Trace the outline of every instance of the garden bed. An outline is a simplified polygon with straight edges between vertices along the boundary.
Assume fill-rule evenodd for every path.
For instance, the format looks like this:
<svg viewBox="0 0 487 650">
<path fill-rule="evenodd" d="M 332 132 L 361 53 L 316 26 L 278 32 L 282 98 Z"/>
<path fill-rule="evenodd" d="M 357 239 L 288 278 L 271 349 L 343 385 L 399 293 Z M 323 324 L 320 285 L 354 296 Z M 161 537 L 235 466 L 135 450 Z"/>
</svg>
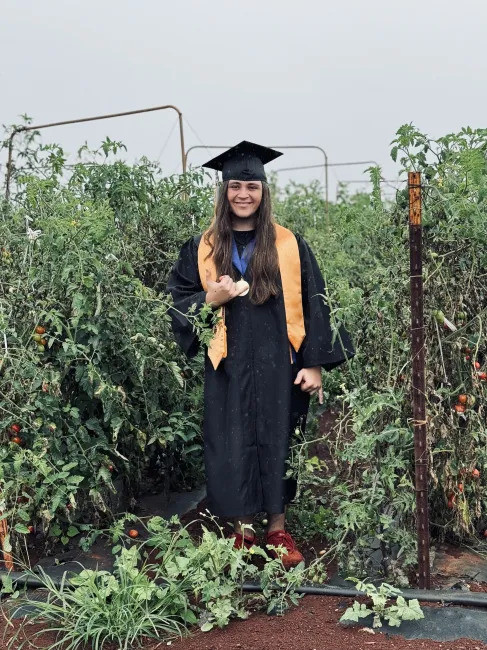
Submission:
<svg viewBox="0 0 487 650">
<path fill-rule="evenodd" d="M 363 624 L 352 628 L 346 628 L 336 623 L 345 609 L 353 600 L 333 597 L 306 596 L 301 600 L 300 605 L 290 611 L 283 617 L 268 616 L 260 613 L 252 615 L 247 621 L 234 621 L 223 629 L 215 629 L 205 633 L 197 632 L 189 638 L 173 641 L 170 647 L 182 650 L 268 650 L 275 648 L 282 650 L 320 650 L 324 648 L 336 650 L 355 648 L 377 650 L 487 650 L 487 644 L 472 639 L 460 639 L 455 641 L 437 642 L 426 639 L 407 639 L 403 637 L 375 631 L 365 630 Z M 38 647 L 50 648 L 55 640 L 53 634 L 47 634 L 38 641 Z M 13 630 L 0 640 L 0 650 L 7 650 L 7 642 L 15 629 L 22 625 L 22 621 L 15 621 Z M 162 647 L 160 641 L 148 639 L 142 646 L 146 650 L 153 650 Z M 33 630 L 40 627 L 25 625 L 19 639 L 31 637 Z M 15 644 L 11 650 L 16 650 Z"/>
</svg>

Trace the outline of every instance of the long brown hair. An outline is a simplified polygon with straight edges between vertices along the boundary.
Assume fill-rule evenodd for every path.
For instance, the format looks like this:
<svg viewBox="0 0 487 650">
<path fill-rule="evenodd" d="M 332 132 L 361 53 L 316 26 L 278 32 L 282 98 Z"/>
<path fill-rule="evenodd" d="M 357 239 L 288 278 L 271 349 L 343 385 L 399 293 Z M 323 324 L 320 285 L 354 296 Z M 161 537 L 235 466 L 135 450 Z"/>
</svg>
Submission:
<svg viewBox="0 0 487 650">
<path fill-rule="evenodd" d="M 274 222 L 272 215 L 270 191 L 267 183 L 262 182 L 262 199 L 257 212 L 255 221 L 256 235 L 256 243 L 250 264 L 252 279 L 249 295 L 251 302 L 258 305 L 264 303 L 272 296 L 276 296 L 279 292 L 278 278 L 279 274 L 279 269 Z M 228 275 L 234 279 L 238 279 L 237 273 L 232 264 L 232 212 L 227 196 L 229 181 L 224 181 L 219 190 L 214 220 L 205 236 L 205 241 L 210 245 L 218 275 Z"/>
</svg>

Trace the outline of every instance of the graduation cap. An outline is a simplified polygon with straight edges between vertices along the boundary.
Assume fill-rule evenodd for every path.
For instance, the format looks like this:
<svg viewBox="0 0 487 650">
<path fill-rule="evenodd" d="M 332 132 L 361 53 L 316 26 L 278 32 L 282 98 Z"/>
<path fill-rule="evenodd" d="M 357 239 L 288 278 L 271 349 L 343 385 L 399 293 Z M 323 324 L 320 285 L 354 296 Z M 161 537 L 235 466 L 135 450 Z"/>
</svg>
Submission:
<svg viewBox="0 0 487 650">
<path fill-rule="evenodd" d="M 201 166 L 222 172 L 222 177 L 223 181 L 232 180 L 238 180 L 249 181 L 254 180 L 267 181 L 266 175 L 264 169 L 264 165 L 282 155 L 283 153 L 254 143 L 243 141 Z"/>
</svg>

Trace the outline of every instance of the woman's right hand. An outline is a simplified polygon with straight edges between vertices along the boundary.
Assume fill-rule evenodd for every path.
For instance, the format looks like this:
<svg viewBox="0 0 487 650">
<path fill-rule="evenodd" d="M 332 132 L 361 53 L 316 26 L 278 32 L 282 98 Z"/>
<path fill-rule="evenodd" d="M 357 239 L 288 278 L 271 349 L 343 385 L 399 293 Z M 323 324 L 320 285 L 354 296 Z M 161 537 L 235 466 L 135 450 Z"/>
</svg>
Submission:
<svg viewBox="0 0 487 650">
<path fill-rule="evenodd" d="M 206 295 L 206 303 L 210 304 L 214 307 L 219 307 L 226 303 L 244 291 L 245 291 L 245 287 L 238 288 L 236 284 L 230 276 L 226 275 L 220 277 L 219 281 L 210 280 L 211 276 L 210 272 L 207 268 L 206 273 L 207 292 Z"/>
</svg>

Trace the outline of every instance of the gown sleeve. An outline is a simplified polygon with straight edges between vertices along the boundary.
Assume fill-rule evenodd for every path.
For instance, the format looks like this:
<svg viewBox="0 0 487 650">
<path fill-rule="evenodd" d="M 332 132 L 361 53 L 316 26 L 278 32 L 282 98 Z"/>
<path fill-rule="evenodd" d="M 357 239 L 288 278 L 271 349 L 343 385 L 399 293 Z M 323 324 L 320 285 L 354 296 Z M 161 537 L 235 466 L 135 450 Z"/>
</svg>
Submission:
<svg viewBox="0 0 487 650">
<path fill-rule="evenodd" d="M 182 246 L 179 257 L 169 275 L 166 290 L 171 294 L 173 301 L 173 306 L 170 310 L 172 329 L 177 342 L 188 357 L 192 357 L 197 354 L 199 347 L 199 340 L 196 332 L 190 320 L 185 316 L 193 305 L 197 305 L 192 313 L 197 314 L 205 303 L 206 293 L 201 285 L 198 268 L 197 255 L 197 244 L 193 236 Z"/>
<path fill-rule="evenodd" d="M 326 302 L 325 283 L 314 254 L 305 240 L 296 234 L 300 254 L 302 281 L 303 310 L 305 323 L 306 336 L 300 350 L 303 367 L 321 366 L 328 371 L 354 357 L 355 351 L 349 335 L 342 324 L 339 328 L 337 336 L 332 344 L 333 333 L 330 320 L 330 308 Z"/>
</svg>

